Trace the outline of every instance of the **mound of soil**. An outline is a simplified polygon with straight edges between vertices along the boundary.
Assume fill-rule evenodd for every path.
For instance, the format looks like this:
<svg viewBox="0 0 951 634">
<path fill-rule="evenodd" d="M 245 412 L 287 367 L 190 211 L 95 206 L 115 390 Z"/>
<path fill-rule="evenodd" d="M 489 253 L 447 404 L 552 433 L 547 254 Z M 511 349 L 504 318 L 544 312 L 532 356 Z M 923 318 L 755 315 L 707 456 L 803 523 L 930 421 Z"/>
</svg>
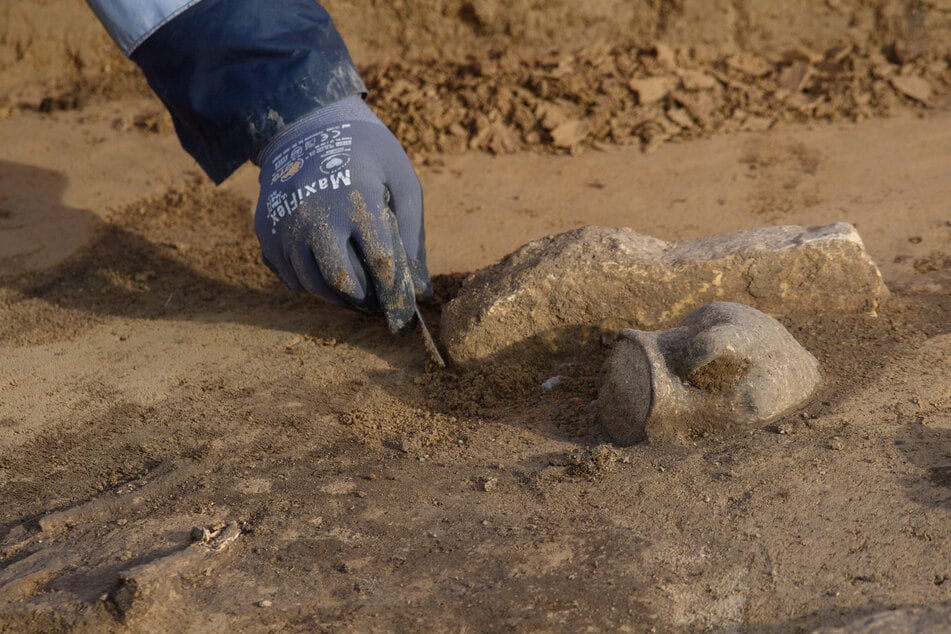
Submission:
<svg viewBox="0 0 951 634">
<path fill-rule="evenodd" d="M 363 73 L 371 91 L 370 102 L 413 153 L 452 152 L 475 149 L 501 154 L 537 147 L 568 153 L 595 143 L 638 144 L 650 152 L 666 141 L 740 130 L 765 130 L 780 122 L 861 120 L 893 113 L 900 104 L 923 107 L 942 99 L 951 88 L 948 58 L 937 49 L 923 48 L 890 59 L 879 52 L 842 46 L 819 53 L 797 48 L 774 61 L 748 52 L 711 57 L 692 48 L 672 49 L 663 44 L 648 48 L 599 46 L 574 52 L 559 51 L 526 60 L 512 51 L 492 53 L 456 64 L 407 62 L 367 67 Z"/>
</svg>

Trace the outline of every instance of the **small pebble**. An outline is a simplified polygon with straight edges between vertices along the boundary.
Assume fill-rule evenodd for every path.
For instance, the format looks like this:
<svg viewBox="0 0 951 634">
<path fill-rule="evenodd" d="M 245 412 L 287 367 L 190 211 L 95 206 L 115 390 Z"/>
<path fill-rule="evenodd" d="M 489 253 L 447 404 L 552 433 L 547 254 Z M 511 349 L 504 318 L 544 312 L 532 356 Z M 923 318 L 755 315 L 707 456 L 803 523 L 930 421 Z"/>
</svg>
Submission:
<svg viewBox="0 0 951 634">
<path fill-rule="evenodd" d="M 550 391 L 560 384 L 562 378 L 559 374 L 548 379 L 541 384 L 542 389 L 546 391 Z"/>
<path fill-rule="evenodd" d="M 272 601 L 267 599 L 262 599 L 264 600 L 260 600 L 254 604 L 258 607 L 265 608 L 271 607 L 273 605 Z"/>
</svg>

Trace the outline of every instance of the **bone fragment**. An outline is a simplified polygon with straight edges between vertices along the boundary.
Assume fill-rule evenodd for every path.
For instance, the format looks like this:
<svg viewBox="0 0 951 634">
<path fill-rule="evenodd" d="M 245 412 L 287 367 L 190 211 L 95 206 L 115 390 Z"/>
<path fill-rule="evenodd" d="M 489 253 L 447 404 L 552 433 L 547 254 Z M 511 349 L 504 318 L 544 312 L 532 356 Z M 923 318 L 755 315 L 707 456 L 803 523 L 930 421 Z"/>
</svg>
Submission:
<svg viewBox="0 0 951 634">
<path fill-rule="evenodd" d="M 626 329 L 621 331 L 612 353 L 605 365 L 597 406 L 601 423 L 616 442 L 627 445 L 647 439 L 651 442 L 677 440 L 693 436 L 763 426 L 793 411 L 808 401 L 820 381 L 819 364 L 778 321 L 751 307 L 735 303 L 715 302 L 704 306 L 691 313 L 676 328 L 655 332 Z"/>
<path fill-rule="evenodd" d="M 118 586 L 109 594 L 108 599 L 120 614 L 124 617 L 137 605 L 161 600 L 172 594 L 175 579 L 183 575 L 196 574 L 209 558 L 222 552 L 237 540 L 241 532 L 236 522 L 231 522 L 221 529 L 203 535 L 202 539 L 177 552 L 131 568 L 120 573 L 118 577 Z"/>
<path fill-rule="evenodd" d="M 458 296 L 445 307 L 442 318 L 442 337 L 450 360 L 459 366 L 482 364 L 508 352 L 519 352 L 523 361 L 531 362 L 533 356 L 578 351 L 623 328 L 652 329 L 669 327 L 693 309 L 713 301 L 741 302 L 773 315 L 800 313 L 874 313 L 887 294 L 880 272 L 867 253 L 855 228 L 845 222 L 818 227 L 783 226 L 751 229 L 694 240 L 667 242 L 629 230 L 590 226 L 528 243 L 496 264 L 474 274 L 464 284 Z"/>
</svg>

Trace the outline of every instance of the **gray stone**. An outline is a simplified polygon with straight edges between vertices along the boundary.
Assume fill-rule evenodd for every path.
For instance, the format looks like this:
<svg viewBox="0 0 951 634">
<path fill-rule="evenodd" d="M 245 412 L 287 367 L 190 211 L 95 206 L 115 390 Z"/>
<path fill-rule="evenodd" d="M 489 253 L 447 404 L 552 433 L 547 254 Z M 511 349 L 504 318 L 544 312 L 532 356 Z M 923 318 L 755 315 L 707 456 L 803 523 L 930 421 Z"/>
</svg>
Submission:
<svg viewBox="0 0 951 634">
<path fill-rule="evenodd" d="M 815 630 L 813 634 L 945 634 L 951 626 L 951 603 L 931 606 L 916 606 L 881 612 L 860 618 L 847 625 L 840 627 L 825 627 Z"/>
<path fill-rule="evenodd" d="M 588 226 L 528 243 L 496 264 L 474 274 L 464 284 L 458 296 L 444 308 L 441 336 L 451 359 L 457 365 L 479 364 L 516 349 L 524 357 L 525 352 L 547 355 L 562 352 L 574 352 L 599 340 L 603 333 L 616 333 L 620 328 L 665 329 L 700 305 L 714 301 L 737 301 L 773 314 L 840 312 L 875 312 L 887 292 L 878 269 L 866 252 L 856 229 L 845 222 L 819 227 L 780 226 L 739 231 L 696 240 L 669 243 L 631 230 Z"/>
<path fill-rule="evenodd" d="M 704 306 L 689 314 L 677 328 L 656 332 L 626 329 L 621 331 L 612 353 L 605 365 L 597 405 L 601 423 L 617 443 L 627 445 L 647 439 L 653 442 L 675 440 L 689 436 L 762 426 L 790 413 L 807 401 L 820 381 L 818 363 L 778 321 L 751 307 L 736 303 L 716 302 Z"/>
</svg>

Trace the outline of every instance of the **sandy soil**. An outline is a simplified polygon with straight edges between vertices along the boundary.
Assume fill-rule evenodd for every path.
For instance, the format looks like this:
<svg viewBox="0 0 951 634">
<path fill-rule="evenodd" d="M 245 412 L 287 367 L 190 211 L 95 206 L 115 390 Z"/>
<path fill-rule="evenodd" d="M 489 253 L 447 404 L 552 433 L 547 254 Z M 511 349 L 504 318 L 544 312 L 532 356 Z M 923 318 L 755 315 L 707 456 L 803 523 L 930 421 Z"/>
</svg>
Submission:
<svg viewBox="0 0 951 634">
<path fill-rule="evenodd" d="M 416 18 L 402 3 L 331 2 L 374 90 L 372 100 L 416 158 L 427 199 L 427 230 L 438 301 L 424 310 L 438 332 L 439 312 L 466 273 L 488 265 L 530 239 L 587 224 L 626 226 L 668 240 L 764 225 L 852 222 L 878 263 L 893 295 L 878 316 L 787 317 L 786 326 L 819 359 L 826 381 L 804 412 L 739 438 L 704 438 L 682 447 L 611 447 L 589 409 L 605 349 L 541 367 L 516 363 L 469 372 L 429 370 L 419 337 L 392 338 L 379 320 L 347 313 L 283 289 L 261 264 L 251 222 L 257 172 L 248 166 L 216 190 L 179 148 L 166 116 L 79 1 L 0 4 L 0 500 L 0 631 L 308 631 L 439 630 L 808 631 L 888 609 L 951 604 L 951 113 L 949 87 L 946 3 L 808 2 L 799 12 L 768 2 L 732 2 L 705 14 L 696 3 L 553 3 L 543 13 L 526 2 L 449 2 Z M 386 54 L 381 35 L 396 22 L 421 38 L 393 37 L 400 60 Z M 367 4 L 367 20 L 355 20 L 347 7 Z M 552 392 L 539 386 L 554 374 L 565 378 Z M 583 48 L 585 28 L 604 42 Z M 551 25 L 563 23 L 565 40 L 555 40 Z M 504 42 L 519 42 L 504 54 L 490 51 Z M 654 101 L 637 91 L 662 86 Z"/>
</svg>

